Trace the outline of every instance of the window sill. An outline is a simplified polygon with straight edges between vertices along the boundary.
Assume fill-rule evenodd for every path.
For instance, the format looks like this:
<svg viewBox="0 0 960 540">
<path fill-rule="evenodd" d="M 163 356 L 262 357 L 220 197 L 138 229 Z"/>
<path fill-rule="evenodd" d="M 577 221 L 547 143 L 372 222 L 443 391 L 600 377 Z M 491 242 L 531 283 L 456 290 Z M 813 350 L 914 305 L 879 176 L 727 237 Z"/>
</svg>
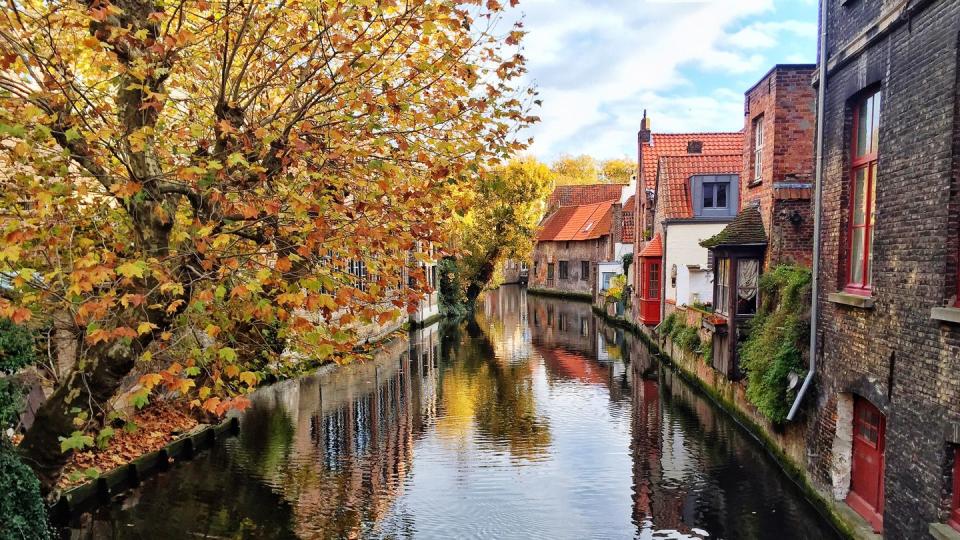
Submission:
<svg viewBox="0 0 960 540">
<path fill-rule="evenodd" d="M 869 296 L 865 296 L 843 292 L 837 292 L 835 293 L 830 293 L 827 298 L 828 301 L 833 303 L 864 309 L 873 309 L 875 301 L 873 297 Z"/>
<path fill-rule="evenodd" d="M 948 525 L 943 523 L 930 523 L 928 530 L 929 534 L 936 540 L 960 540 L 960 532 L 959 532 Z"/>
<path fill-rule="evenodd" d="M 931 311 L 931 319 L 947 322 L 960 324 L 960 307 L 934 307 Z"/>
<path fill-rule="evenodd" d="M 754 180 L 747 184 L 748 189 L 749 188 L 753 188 L 762 185 L 762 180 Z"/>
</svg>

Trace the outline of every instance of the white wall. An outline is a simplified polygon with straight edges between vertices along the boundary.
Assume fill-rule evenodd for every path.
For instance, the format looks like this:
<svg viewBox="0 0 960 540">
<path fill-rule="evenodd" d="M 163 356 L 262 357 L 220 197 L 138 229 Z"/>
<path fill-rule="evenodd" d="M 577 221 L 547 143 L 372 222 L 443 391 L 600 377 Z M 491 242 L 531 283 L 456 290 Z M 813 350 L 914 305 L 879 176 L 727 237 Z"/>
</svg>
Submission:
<svg viewBox="0 0 960 540">
<path fill-rule="evenodd" d="M 691 265 L 706 269 L 708 254 L 707 249 L 700 246 L 698 242 L 713 236 L 723 230 L 725 223 L 667 224 L 666 231 L 664 274 L 664 281 L 666 288 L 665 299 L 676 301 L 676 305 L 686 305 L 692 303 L 691 293 L 698 293 L 700 302 L 712 302 L 712 273 L 704 271 L 691 272 L 687 267 Z M 671 272 L 675 264 L 677 269 L 676 287 L 672 286 Z"/>
<path fill-rule="evenodd" d="M 602 262 L 598 263 L 598 267 L 596 279 L 597 279 L 597 291 L 601 291 L 605 290 L 603 286 L 603 274 L 606 273 L 623 274 L 622 263 L 620 262 Z"/>
</svg>

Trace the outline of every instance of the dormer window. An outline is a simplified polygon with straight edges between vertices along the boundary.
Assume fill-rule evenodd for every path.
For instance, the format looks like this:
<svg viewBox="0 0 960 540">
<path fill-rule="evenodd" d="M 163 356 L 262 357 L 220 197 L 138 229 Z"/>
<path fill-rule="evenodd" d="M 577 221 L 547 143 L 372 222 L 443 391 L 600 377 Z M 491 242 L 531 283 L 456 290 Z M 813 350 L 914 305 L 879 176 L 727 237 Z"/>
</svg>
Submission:
<svg viewBox="0 0 960 540">
<path fill-rule="evenodd" d="M 691 177 L 691 195 L 694 217 L 717 218 L 735 216 L 738 208 L 738 200 L 737 175 L 704 175 Z"/>
</svg>

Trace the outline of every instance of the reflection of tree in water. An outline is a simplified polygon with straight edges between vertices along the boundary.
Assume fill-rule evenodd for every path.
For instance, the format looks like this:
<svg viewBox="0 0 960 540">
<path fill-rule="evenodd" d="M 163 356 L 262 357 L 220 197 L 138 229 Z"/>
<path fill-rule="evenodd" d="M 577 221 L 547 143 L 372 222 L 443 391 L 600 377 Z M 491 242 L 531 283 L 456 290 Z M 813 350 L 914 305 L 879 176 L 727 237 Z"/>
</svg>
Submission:
<svg viewBox="0 0 960 540">
<path fill-rule="evenodd" d="M 462 440 L 473 427 L 487 440 L 506 445 L 514 458 L 533 459 L 543 457 L 551 441 L 549 424 L 537 414 L 529 362 L 499 362 L 494 353 L 494 348 L 483 327 L 474 319 L 455 329 L 446 329 L 442 357 L 448 362 L 441 384 L 441 400 L 446 412 L 437 422 L 438 431 L 449 437 Z"/>
</svg>

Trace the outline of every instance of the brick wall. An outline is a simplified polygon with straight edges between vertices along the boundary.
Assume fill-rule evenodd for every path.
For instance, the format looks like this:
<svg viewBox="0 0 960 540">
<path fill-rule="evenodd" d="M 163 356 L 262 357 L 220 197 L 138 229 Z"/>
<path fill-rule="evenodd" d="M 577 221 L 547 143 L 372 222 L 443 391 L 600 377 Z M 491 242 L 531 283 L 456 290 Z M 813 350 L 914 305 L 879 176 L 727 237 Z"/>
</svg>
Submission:
<svg viewBox="0 0 960 540">
<path fill-rule="evenodd" d="M 848 424 L 838 405 L 853 394 L 865 397 L 886 414 L 885 536 L 892 538 L 926 538 L 928 523 L 945 520 L 947 449 L 960 423 L 960 325 L 933 319 L 930 311 L 955 296 L 958 224 L 958 169 L 957 42 L 960 29 L 960 2 L 945 0 L 910 3 L 917 8 L 859 54 L 843 48 L 856 34 L 877 24 L 882 11 L 905 5 L 889 1 L 879 2 L 829 0 L 829 52 L 847 57 L 827 74 L 824 130 L 825 138 L 819 303 L 822 314 L 817 328 L 821 344 L 815 397 L 805 405 L 813 417 L 808 438 L 811 454 L 809 466 L 819 483 L 841 497 L 845 492 L 843 433 Z M 882 93 L 879 140 L 872 308 L 866 309 L 828 301 L 828 295 L 842 288 L 848 247 L 846 231 L 850 198 L 849 137 L 852 119 L 850 103 L 862 89 L 877 83 Z"/>
<path fill-rule="evenodd" d="M 811 65 L 777 65 L 745 93 L 744 144 L 743 179 L 741 183 L 741 206 L 759 204 L 769 242 L 766 263 L 767 267 L 783 262 L 795 262 L 810 265 L 812 251 L 812 228 L 811 189 L 780 189 L 775 186 L 809 183 L 813 180 L 815 129 L 815 93 L 810 81 L 815 68 Z M 756 179 L 755 156 L 755 131 L 758 125 L 762 125 L 764 137 L 760 178 Z M 789 219 L 795 212 L 801 214 L 803 220 L 796 225 Z"/>
<path fill-rule="evenodd" d="M 533 257 L 534 266 L 530 268 L 528 284 L 530 288 L 578 293 L 593 294 L 594 286 L 596 282 L 597 262 L 609 260 L 612 256 L 613 247 L 609 234 L 598 239 L 586 241 L 554 242 L 538 242 L 534 250 Z M 568 261 L 569 275 L 567 279 L 559 279 L 559 261 Z M 581 261 L 590 261 L 590 274 L 586 280 L 582 279 Z M 547 278 L 547 263 L 554 263 L 554 278 L 551 282 Z"/>
</svg>

